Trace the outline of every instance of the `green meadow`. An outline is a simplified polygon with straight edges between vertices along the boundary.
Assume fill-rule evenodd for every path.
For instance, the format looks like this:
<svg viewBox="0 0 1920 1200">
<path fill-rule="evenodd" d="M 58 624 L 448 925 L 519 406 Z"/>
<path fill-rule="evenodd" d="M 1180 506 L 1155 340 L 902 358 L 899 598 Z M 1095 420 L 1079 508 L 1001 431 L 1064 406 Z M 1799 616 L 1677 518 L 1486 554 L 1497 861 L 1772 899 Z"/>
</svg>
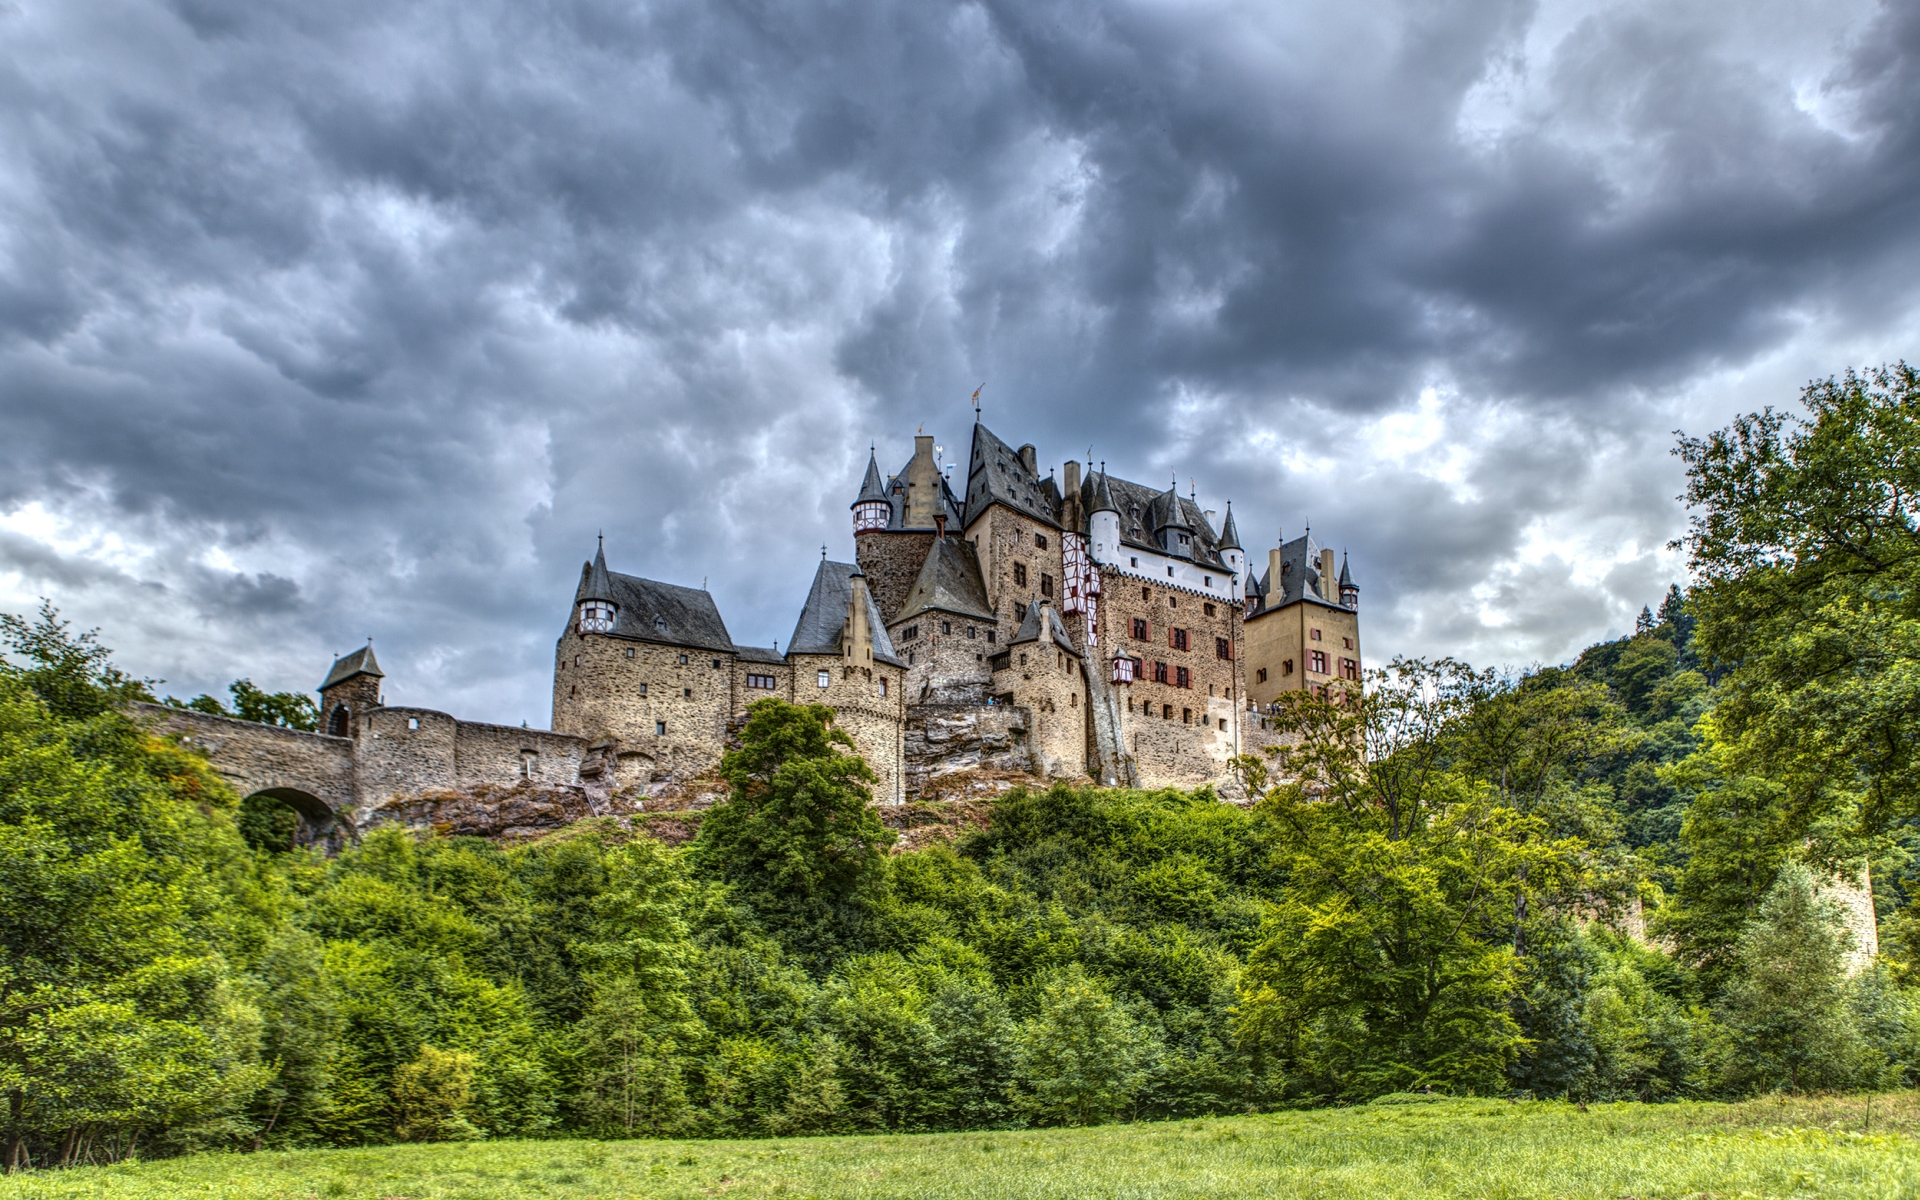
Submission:
<svg viewBox="0 0 1920 1200">
<path fill-rule="evenodd" d="M 1861 1098 L 1761 1100 L 1740 1104 L 1595 1104 L 1584 1112 L 1567 1103 L 1458 1100 L 1092 1128 L 893 1136 L 709 1141 L 511 1141 L 201 1156 L 16 1176 L 0 1180 L 0 1200 L 106 1196 L 126 1200 L 207 1194 L 249 1200 L 339 1197 L 387 1200 L 443 1198 L 790 1197 L 1036 1198 L 1075 1197 L 1567 1197 L 1920 1197 L 1920 1093 Z"/>
</svg>

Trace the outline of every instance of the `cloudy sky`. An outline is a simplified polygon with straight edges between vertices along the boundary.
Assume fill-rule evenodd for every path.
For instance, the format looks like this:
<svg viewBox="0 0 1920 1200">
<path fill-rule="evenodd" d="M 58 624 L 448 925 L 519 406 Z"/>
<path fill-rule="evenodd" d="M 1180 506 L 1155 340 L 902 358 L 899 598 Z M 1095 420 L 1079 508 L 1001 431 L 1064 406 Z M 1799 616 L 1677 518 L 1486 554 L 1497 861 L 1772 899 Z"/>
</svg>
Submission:
<svg viewBox="0 0 1920 1200">
<path fill-rule="evenodd" d="M 736 641 L 764 644 L 789 634 L 821 547 L 851 557 L 849 511 L 870 441 L 897 470 L 921 424 L 963 458 L 975 385 L 996 433 L 1039 445 L 1043 467 L 1088 453 L 1136 480 L 1191 479 L 1208 508 L 1232 500 L 1253 553 L 1304 524 L 1354 557 L 1372 657 L 1449 651 L 1486 664 L 1555 661 L 1622 629 L 1684 569 L 1664 544 L 1685 526 L 1672 431 L 1699 432 L 1849 366 L 1912 356 L 1920 308 L 1920 7 L 1858 0 L 1108 3 L 1062 0 L 0 0 L 0 608 L 23 612 L 44 595 L 118 649 L 123 664 L 184 696 L 243 675 L 271 688 L 312 689 L 333 653 L 375 638 L 392 699 L 505 722 L 548 720 L 552 644 L 598 530 L 615 569 L 713 589 Z"/>
</svg>

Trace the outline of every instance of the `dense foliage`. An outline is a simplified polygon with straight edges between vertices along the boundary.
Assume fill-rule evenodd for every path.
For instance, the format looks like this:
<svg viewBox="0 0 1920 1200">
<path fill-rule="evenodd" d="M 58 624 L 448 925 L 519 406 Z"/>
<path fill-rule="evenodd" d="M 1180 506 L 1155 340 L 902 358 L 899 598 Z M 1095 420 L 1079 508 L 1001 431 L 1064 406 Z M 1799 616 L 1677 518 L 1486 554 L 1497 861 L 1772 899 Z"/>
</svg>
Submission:
<svg viewBox="0 0 1920 1200">
<path fill-rule="evenodd" d="M 193 754 L 142 729 L 124 707 L 150 693 L 54 615 L 5 619 L 0 720 L 0 1073 L 9 1168 L 185 1150 L 584 1134 L 705 1136 L 1005 1128 L 1309 1106 L 1423 1091 L 1642 1100 L 1896 1085 L 1920 1069 L 1919 926 L 1907 913 L 1913 799 L 1910 730 L 1913 374 L 1903 367 L 1812 388 L 1804 420 L 1764 414 L 1681 448 L 1693 470 L 1695 590 L 1673 590 L 1629 637 L 1592 647 L 1572 665 L 1507 677 L 1450 662 L 1395 661 L 1354 701 L 1294 696 L 1275 717 L 1293 736 L 1279 755 L 1236 763 L 1255 800 L 1058 786 L 1001 797 L 987 826 L 951 844 L 900 854 L 869 801 L 870 772 L 825 708 L 759 702 L 721 766 L 730 790 L 687 847 L 669 848 L 636 822 L 597 819 L 524 845 L 376 830 L 333 860 L 291 849 L 291 813 L 232 794 Z M 1864 955 L 1838 897 L 1869 861 L 1888 939 L 1880 959 Z M 244 681 L 199 710 L 299 727 L 311 714 Z"/>
</svg>

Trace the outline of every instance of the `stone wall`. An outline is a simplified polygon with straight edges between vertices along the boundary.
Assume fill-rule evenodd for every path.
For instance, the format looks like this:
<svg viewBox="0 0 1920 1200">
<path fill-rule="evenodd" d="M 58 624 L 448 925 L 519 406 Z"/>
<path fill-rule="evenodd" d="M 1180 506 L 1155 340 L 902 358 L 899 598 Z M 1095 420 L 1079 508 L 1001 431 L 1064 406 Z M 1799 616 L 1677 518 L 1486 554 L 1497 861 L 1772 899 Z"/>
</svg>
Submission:
<svg viewBox="0 0 1920 1200">
<path fill-rule="evenodd" d="M 901 609 L 929 553 L 935 535 L 933 531 L 869 531 L 856 533 L 856 560 L 885 622 L 891 622 Z"/>
<path fill-rule="evenodd" d="M 906 708 L 902 670 L 885 664 L 855 665 L 837 656 L 795 654 L 792 659 L 796 691 L 812 694 L 796 696 L 798 703 L 823 703 L 835 709 L 835 725 L 849 734 L 878 777 L 872 791 L 876 803 L 897 804 L 905 799 L 902 769 L 902 724 Z M 828 686 L 818 686 L 823 672 Z"/>
<path fill-rule="evenodd" d="M 988 659 L 1004 648 L 1011 633 L 994 625 L 931 610 L 888 629 L 898 656 L 908 665 L 904 682 L 909 703 L 955 704 L 981 704 L 987 701 L 991 675 Z"/>
<path fill-rule="evenodd" d="M 302 819 L 301 839 L 305 842 L 326 841 L 351 833 L 355 804 L 353 740 L 305 732 L 152 704 L 134 704 L 133 717 L 159 733 L 173 735 L 206 755 L 210 766 L 242 796 L 268 793 L 298 811 Z"/>
<path fill-rule="evenodd" d="M 1004 631 L 1017 631 L 1021 623 L 1021 604 L 1029 607 L 1045 597 L 1058 606 L 1062 592 L 1060 582 L 1063 576 L 1060 530 L 995 503 L 975 519 L 964 534 L 974 545 L 989 599 Z M 1051 579 L 1053 595 L 1043 595 L 1043 577 Z M 1024 568 L 1025 584 L 1018 582 L 1016 566 Z M 1044 548 L 1036 544 L 1036 538 L 1046 541 Z"/>
<path fill-rule="evenodd" d="M 1032 772 L 1034 765 L 1030 742 L 1033 715 L 1024 709 L 1005 705 L 917 705 L 906 709 L 903 764 L 905 791 L 909 799 L 921 797 L 941 783 L 969 773 L 1008 774 Z"/>
<path fill-rule="evenodd" d="M 1030 745 L 1033 771 L 1048 778 L 1080 778 L 1087 774 L 1086 692 L 1080 658 L 1046 642 L 1029 642 L 1012 647 L 1005 656 L 1006 666 L 993 674 L 994 695 L 1031 714 Z"/>
<path fill-rule="evenodd" d="M 556 652 L 553 729 L 592 741 L 617 741 L 620 753 L 645 756 L 652 770 L 687 778 L 710 770 L 725 748 L 729 720 L 736 712 L 736 675 L 744 685 L 744 671 L 736 667 L 734 655 L 685 649 L 596 634 L 580 635 L 570 630 L 560 638 Z"/>
<path fill-rule="evenodd" d="M 1141 660 L 1133 683 L 1115 686 L 1121 711 L 1121 746 L 1131 757 L 1138 787 L 1189 787 L 1225 780 L 1239 735 L 1242 712 L 1239 660 L 1243 652 L 1238 606 L 1176 586 L 1153 583 L 1103 567 L 1099 622 L 1104 639 L 1101 668 L 1108 669 L 1116 652 Z M 1186 632 L 1186 650 L 1172 644 L 1175 628 Z M 1167 664 L 1168 682 L 1154 680 L 1156 663 Z M 1134 620 L 1147 622 L 1146 638 L 1134 637 Z M 1227 638 L 1229 658 L 1219 657 L 1218 638 Z M 1178 686 L 1180 667 L 1188 670 L 1188 687 Z"/>
</svg>

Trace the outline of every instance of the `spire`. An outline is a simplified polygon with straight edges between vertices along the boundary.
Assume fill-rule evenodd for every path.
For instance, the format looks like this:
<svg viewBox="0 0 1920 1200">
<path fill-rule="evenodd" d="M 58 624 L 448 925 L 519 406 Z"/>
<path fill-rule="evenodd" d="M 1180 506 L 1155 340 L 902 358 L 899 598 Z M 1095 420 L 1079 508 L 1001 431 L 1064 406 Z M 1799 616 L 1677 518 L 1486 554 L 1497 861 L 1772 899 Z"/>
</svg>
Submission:
<svg viewBox="0 0 1920 1200">
<path fill-rule="evenodd" d="M 1112 497 L 1103 461 L 1100 472 L 1093 479 L 1091 503 L 1088 509 L 1089 514 L 1100 512 L 1113 512 L 1117 514 L 1119 510 Z"/>
<path fill-rule="evenodd" d="M 1229 500 L 1218 546 L 1220 550 L 1233 549 L 1242 549 L 1233 515 L 1230 501 Z"/>
<path fill-rule="evenodd" d="M 884 480 L 877 464 L 877 459 L 874 449 L 870 446 L 870 458 L 859 494 L 851 507 L 856 508 L 865 503 L 887 503 Z"/>
<path fill-rule="evenodd" d="M 1339 585 L 1343 591 L 1349 588 L 1357 588 L 1352 579 L 1347 560 L 1346 551 L 1342 552 L 1342 565 L 1338 580 Z"/>
<path fill-rule="evenodd" d="M 576 596 L 576 603 L 591 600 L 605 601 L 610 603 L 614 601 L 613 590 L 604 555 L 604 540 L 602 535 L 593 561 Z"/>
<path fill-rule="evenodd" d="M 1156 510 L 1153 514 L 1155 532 L 1170 528 L 1189 529 L 1177 490 L 1177 477 L 1167 492 L 1162 494 L 1156 501 L 1154 506 Z"/>
</svg>

